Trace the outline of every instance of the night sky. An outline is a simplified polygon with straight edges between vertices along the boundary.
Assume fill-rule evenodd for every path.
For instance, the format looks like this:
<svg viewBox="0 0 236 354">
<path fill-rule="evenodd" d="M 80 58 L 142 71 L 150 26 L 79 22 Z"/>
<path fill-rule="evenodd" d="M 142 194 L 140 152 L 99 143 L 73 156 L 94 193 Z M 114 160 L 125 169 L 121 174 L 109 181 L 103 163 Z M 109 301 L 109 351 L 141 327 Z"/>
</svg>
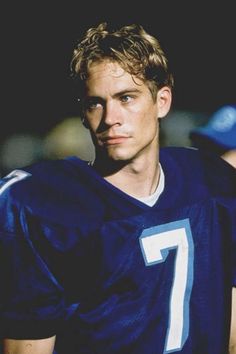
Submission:
<svg viewBox="0 0 236 354">
<path fill-rule="evenodd" d="M 207 8 L 203 5 L 199 7 L 198 2 L 162 1 L 143 1 L 143 4 L 127 1 L 123 3 L 112 1 L 106 4 L 99 2 L 94 3 L 86 1 L 83 6 L 80 1 L 36 2 L 32 0 L 27 2 L 21 1 L 16 2 L 8 1 L 1 5 L 1 97 L 1 138 L 15 132 L 29 132 L 43 134 L 56 123 L 69 116 L 77 115 L 77 107 L 71 81 L 69 77 L 69 64 L 73 47 L 87 27 L 93 26 L 103 21 L 114 23 L 114 25 L 136 23 L 142 24 L 146 30 L 158 37 L 169 58 L 169 63 L 175 78 L 175 86 L 173 106 L 175 109 L 205 112 L 211 112 L 224 104 L 236 102 L 236 56 L 235 52 L 236 42 L 236 19 L 233 1 L 216 4 L 205 1 Z"/>
</svg>

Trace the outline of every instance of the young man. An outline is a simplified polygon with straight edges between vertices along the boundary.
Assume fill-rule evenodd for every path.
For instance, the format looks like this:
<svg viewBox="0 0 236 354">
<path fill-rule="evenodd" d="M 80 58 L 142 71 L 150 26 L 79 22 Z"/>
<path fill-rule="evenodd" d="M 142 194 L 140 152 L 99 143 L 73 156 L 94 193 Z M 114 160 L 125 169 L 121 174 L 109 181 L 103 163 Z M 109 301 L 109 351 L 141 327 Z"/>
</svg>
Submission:
<svg viewBox="0 0 236 354">
<path fill-rule="evenodd" d="M 2 180 L 0 201 L 1 271 L 1 334 L 4 339 L 4 354 L 51 354 L 54 347 L 57 354 L 156 354 L 177 352 L 187 354 L 222 354 L 228 352 L 231 320 L 232 289 L 236 284 L 236 171 L 223 160 L 210 157 L 190 148 L 171 148 L 159 149 L 159 120 L 166 116 L 170 108 L 173 79 L 168 70 L 166 58 L 158 42 L 140 26 L 132 25 L 111 32 L 105 24 L 89 29 L 74 52 L 71 68 L 77 85 L 84 125 L 90 130 L 96 152 L 95 162 L 86 162 L 72 156 L 63 160 L 41 162 L 26 168 L 14 171 Z"/>
</svg>

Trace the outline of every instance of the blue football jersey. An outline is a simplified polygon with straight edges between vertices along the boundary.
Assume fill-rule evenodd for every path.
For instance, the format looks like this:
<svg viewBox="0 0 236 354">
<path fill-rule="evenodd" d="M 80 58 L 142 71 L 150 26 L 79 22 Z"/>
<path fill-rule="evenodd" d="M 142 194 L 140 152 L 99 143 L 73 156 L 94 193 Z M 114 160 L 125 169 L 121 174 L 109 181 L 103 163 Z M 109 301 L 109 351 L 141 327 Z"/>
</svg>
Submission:
<svg viewBox="0 0 236 354">
<path fill-rule="evenodd" d="M 165 188 L 155 205 L 150 207 L 118 189 L 105 180 L 86 162 L 72 156 L 63 160 L 40 162 L 26 168 L 14 171 L 0 181 L 0 331 L 2 337 L 21 339 L 28 338 L 44 338 L 57 335 L 55 350 L 57 354 L 158 354 L 171 353 L 196 354 L 227 354 L 229 337 L 232 287 L 236 285 L 236 171 L 222 159 L 201 153 L 194 148 L 161 148 L 160 161 L 165 177 Z"/>
</svg>

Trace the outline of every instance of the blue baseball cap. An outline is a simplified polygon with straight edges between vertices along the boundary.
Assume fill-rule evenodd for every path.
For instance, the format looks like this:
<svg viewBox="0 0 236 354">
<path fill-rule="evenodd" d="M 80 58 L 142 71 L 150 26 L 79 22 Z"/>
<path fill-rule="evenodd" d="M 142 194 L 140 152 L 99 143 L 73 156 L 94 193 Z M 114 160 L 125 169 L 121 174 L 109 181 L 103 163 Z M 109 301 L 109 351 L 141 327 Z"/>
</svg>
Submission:
<svg viewBox="0 0 236 354">
<path fill-rule="evenodd" d="M 190 137 L 196 146 L 200 145 L 202 139 L 205 141 L 205 147 L 207 141 L 209 146 L 210 143 L 223 149 L 226 150 L 236 149 L 236 105 L 225 105 L 215 112 L 210 118 L 208 122 L 205 126 L 196 128 L 190 132 Z"/>
</svg>

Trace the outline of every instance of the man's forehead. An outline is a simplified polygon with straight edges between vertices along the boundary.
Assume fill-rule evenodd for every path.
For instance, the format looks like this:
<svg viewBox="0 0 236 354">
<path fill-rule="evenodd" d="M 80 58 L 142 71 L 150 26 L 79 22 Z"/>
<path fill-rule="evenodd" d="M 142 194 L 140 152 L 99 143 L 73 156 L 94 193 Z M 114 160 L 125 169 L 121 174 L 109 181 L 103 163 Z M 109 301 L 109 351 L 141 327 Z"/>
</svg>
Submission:
<svg viewBox="0 0 236 354">
<path fill-rule="evenodd" d="M 89 74 L 89 79 L 92 76 L 96 78 L 97 76 L 99 79 L 100 75 L 104 75 L 118 77 L 122 76 L 126 74 L 131 75 L 125 71 L 118 62 L 113 61 L 109 60 L 102 60 L 104 61 L 100 61 L 92 63 L 89 68 L 88 72 Z"/>
<path fill-rule="evenodd" d="M 109 94 L 110 95 L 114 95 L 118 94 L 122 92 L 136 91 L 140 91 L 144 85 L 144 82 L 138 78 L 133 76 L 124 69 L 119 63 L 108 60 L 97 62 L 91 64 L 88 77 L 86 81 L 85 90 L 87 95 L 97 96 Z"/>
</svg>

